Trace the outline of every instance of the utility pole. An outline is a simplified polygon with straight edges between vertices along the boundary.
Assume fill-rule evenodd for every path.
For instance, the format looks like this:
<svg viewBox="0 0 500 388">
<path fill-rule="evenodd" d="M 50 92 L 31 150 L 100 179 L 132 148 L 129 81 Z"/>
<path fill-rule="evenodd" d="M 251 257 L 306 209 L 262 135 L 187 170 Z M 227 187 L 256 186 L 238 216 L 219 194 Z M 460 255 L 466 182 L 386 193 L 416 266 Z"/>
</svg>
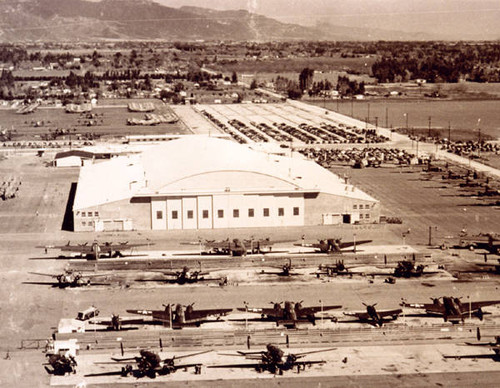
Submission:
<svg viewBox="0 0 500 388">
<path fill-rule="evenodd" d="M 351 95 L 351 117 L 353 117 L 353 98 Z"/>
<path fill-rule="evenodd" d="M 370 104 L 368 101 L 367 106 L 367 119 L 369 123 L 370 120 Z"/>
<path fill-rule="evenodd" d="M 377 130 L 378 128 L 378 116 L 376 116 L 375 119 L 375 124 Z"/>
<path fill-rule="evenodd" d="M 449 120 L 448 125 L 448 140 L 451 144 L 451 124 Z"/>
<path fill-rule="evenodd" d="M 429 116 L 428 119 L 428 138 L 432 137 L 431 136 L 431 116 Z"/>
<path fill-rule="evenodd" d="M 388 107 L 386 107 L 385 114 L 385 123 L 386 121 L 385 127 L 388 128 L 389 128 L 388 119 Z"/>
</svg>

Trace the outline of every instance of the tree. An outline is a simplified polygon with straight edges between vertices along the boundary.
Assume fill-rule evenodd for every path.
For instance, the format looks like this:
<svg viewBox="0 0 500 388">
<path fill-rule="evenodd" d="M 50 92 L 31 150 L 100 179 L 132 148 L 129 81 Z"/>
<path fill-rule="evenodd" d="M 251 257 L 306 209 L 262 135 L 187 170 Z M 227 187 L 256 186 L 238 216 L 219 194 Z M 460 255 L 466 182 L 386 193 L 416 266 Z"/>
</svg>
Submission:
<svg viewBox="0 0 500 388">
<path fill-rule="evenodd" d="M 236 84 L 238 81 L 238 77 L 236 72 L 234 70 L 231 77 L 231 83 Z"/>
<path fill-rule="evenodd" d="M 250 85 L 250 89 L 252 89 L 252 90 L 257 88 L 258 84 L 257 86 L 257 82 L 256 79 L 253 79 Z"/>
<path fill-rule="evenodd" d="M 299 86 L 302 91 L 309 89 L 312 83 L 314 72 L 314 70 L 307 67 L 301 71 L 301 72 L 299 76 Z"/>
</svg>

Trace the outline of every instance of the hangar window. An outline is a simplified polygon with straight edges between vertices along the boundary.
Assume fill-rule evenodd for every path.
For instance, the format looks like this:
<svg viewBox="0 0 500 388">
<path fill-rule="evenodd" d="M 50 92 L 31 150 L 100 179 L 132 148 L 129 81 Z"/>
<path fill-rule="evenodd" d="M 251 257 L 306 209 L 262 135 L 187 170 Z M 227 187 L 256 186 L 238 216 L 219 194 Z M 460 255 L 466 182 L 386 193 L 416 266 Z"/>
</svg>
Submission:
<svg viewBox="0 0 500 388">
<path fill-rule="evenodd" d="M 293 210 L 293 214 L 294 216 L 298 216 L 299 214 L 299 207 L 294 207 Z"/>
<path fill-rule="evenodd" d="M 357 209 L 357 204 L 354 204 L 353 207 L 353 209 Z"/>
<path fill-rule="evenodd" d="M 209 217 L 209 211 L 207 210 L 203 210 L 202 215 L 203 219 L 208 219 Z"/>
<path fill-rule="evenodd" d="M 239 209 L 233 209 L 233 218 L 239 218 Z"/>
<path fill-rule="evenodd" d="M 253 208 L 249 208 L 248 211 L 248 217 L 254 217 L 254 210 Z"/>
<path fill-rule="evenodd" d="M 86 226 L 86 222 L 84 220 L 82 223 L 82 226 Z"/>
<path fill-rule="evenodd" d="M 263 211 L 263 216 L 265 217 L 269 217 L 269 208 L 264 208 Z"/>
<path fill-rule="evenodd" d="M 218 210 L 218 218 L 224 218 L 224 211 L 225 210 L 222 209 Z"/>
<path fill-rule="evenodd" d="M 99 217 L 99 212 L 97 211 L 95 211 L 94 214 L 95 217 Z"/>
<path fill-rule="evenodd" d="M 193 211 L 194 210 L 188 210 L 187 213 L 187 218 L 189 219 L 193 219 L 194 214 Z"/>
<path fill-rule="evenodd" d="M 366 215 L 365 213 L 365 218 L 368 219 L 370 218 L 370 214 L 368 212 Z"/>
<path fill-rule="evenodd" d="M 359 216 L 360 219 L 363 219 L 363 215 L 362 212 Z"/>
<path fill-rule="evenodd" d="M 163 219 L 163 212 L 161 211 L 156 211 L 156 219 Z"/>
<path fill-rule="evenodd" d="M 278 208 L 278 216 L 284 216 L 284 208 Z"/>
<path fill-rule="evenodd" d="M 82 217 L 86 217 L 86 212 L 83 212 L 81 213 Z"/>
<path fill-rule="evenodd" d="M 172 211 L 172 219 L 178 219 L 178 212 L 179 211 L 176 210 Z"/>
</svg>

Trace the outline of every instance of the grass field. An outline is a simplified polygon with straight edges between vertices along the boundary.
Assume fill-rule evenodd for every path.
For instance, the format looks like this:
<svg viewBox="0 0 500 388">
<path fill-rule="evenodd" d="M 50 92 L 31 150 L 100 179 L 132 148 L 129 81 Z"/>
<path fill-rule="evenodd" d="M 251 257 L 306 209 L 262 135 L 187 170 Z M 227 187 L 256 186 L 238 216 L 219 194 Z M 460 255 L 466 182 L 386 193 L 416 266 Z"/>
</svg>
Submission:
<svg viewBox="0 0 500 388">
<path fill-rule="evenodd" d="M 320 71 L 331 71 L 332 69 L 340 71 L 350 69 L 361 74 L 367 74 L 371 73 L 371 67 L 376 59 L 372 57 L 368 58 L 342 58 L 338 55 L 333 57 L 306 57 L 274 59 L 267 59 L 264 61 L 254 61 L 247 60 L 236 63 L 220 64 L 211 65 L 211 68 L 225 72 L 250 73 L 280 73 L 284 71 L 289 72 L 294 72 L 299 73 L 303 68 L 308 67 Z"/>
<path fill-rule="evenodd" d="M 500 123 L 498 119 L 498 101 L 492 100 L 453 101 L 447 100 L 424 100 L 416 101 L 388 99 L 378 100 L 354 100 L 326 101 L 318 100 L 314 102 L 315 105 L 322 106 L 342 114 L 354 117 L 363 121 L 367 119 L 374 125 L 378 117 L 378 125 L 389 128 L 406 128 L 406 112 L 408 119 L 408 128 L 416 128 L 427 129 L 429 124 L 429 116 L 431 120 L 431 129 L 441 128 L 448 132 L 448 125 L 451 125 L 451 138 L 454 139 L 454 131 L 459 130 L 470 134 L 470 138 L 478 139 L 478 128 L 481 128 L 482 134 L 487 134 L 495 138 L 500 138 Z"/>
</svg>

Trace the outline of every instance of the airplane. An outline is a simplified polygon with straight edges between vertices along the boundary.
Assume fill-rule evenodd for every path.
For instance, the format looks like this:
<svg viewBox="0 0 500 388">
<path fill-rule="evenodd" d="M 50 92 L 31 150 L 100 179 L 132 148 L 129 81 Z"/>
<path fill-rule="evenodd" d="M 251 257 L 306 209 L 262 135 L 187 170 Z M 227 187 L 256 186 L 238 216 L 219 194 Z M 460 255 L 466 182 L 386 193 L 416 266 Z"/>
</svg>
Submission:
<svg viewBox="0 0 500 388">
<path fill-rule="evenodd" d="M 211 350 L 193 353 L 181 356 L 174 356 L 171 358 L 166 358 L 162 359 L 160 355 L 154 351 L 142 349 L 139 353 L 140 355 L 138 356 L 122 358 L 110 358 L 116 363 L 121 363 L 130 361 L 134 361 L 137 365 L 135 368 L 131 365 L 127 363 L 125 367 L 122 367 L 120 371 L 103 372 L 99 373 L 86 374 L 85 377 L 110 376 L 116 375 L 117 376 L 127 377 L 128 375 L 132 375 L 137 378 L 147 376 L 151 378 L 155 378 L 158 375 L 162 376 L 171 374 L 180 369 L 186 369 L 192 367 L 198 367 L 202 365 L 200 363 L 182 364 L 176 364 L 176 360 L 194 356 L 210 352 Z"/>
<path fill-rule="evenodd" d="M 320 264 L 318 268 L 318 271 L 311 274 L 315 274 L 318 278 L 323 275 L 325 275 L 331 277 L 337 275 L 343 275 L 352 274 L 349 270 L 344 264 L 344 263 L 343 259 L 342 261 L 338 260 L 334 265 L 328 265 Z"/>
<path fill-rule="evenodd" d="M 500 255 L 500 236 L 493 233 L 481 233 L 475 236 L 460 235 L 459 248 L 467 248 L 471 250 L 478 249 L 483 249 L 493 254 Z"/>
<path fill-rule="evenodd" d="M 302 274 L 292 272 L 292 266 L 291 259 L 289 259 L 288 263 L 285 264 L 278 268 L 281 268 L 281 271 L 270 271 L 260 270 L 262 271 L 258 273 L 260 274 L 267 275 L 274 275 L 287 277 L 292 276 L 298 276 Z"/>
<path fill-rule="evenodd" d="M 190 284 L 195 283 L 201 281 L 222 281 L 227 283 L 227 278 L 223 277 L 215 278 L 205 278 L 204 275 L 210 274 L 210 272 L 196 271 L 192 271 L 185 265 L 181 271 L 174 271 L 154 270 L 150 272 L 154 272 L 161 273 L 166 276 L 172 276 L 175 278 L 169 279 L 163 279 L 159 280 L 153 279 L 145 279 L 139 281 L 161 281 L 170 283 L 174 283 L 178 284 L 183 285 L 187 283 Z"/>
<path fill-rule="evenodd" d="M 485 301 L 465 303 L 461 302 L 460 298 L 450 297 L 445 296 L 441 298 L 431 298 L 432 303 L 407 303 L 404 301 L 400 304 L 402 307 L 406 307 L 425 310 L 426 315 L 431 316 L 443 317 L 445 322 L 449 321 L 453 323 L 457 323 L 460 321 L 464 322 L 464 319 L 468 316 L 475 316 L 482 320 L 485 313 L 483 312 L 482 307 L 491 305 L 500 304 L 500 300 Z M 443 298 L 443 302 L 439 301 Z"/>
<path fill-rule="evenodd" d="M 295 303 L 291 301 L 284 301 L 284 307 L 282 307 L 283 302 L 278 303 L 270 302 L 273 306 L 272 308 L 249 308 L 246 304 L 244 308 L 236 308 L 240 311 L 260 314 L 261 318 L 256 318 L 255 321 L 267 321 L 276 322 L 276 326 L 283 324 L 286 328 L 295 327 L 299 323 L 312 323 L 314 326 L 318 318 L 315 315 L 316 313 L 341 308 L 341 305 L 331 305 L 317 306 L 303 307 L 302 302 Z"/>
<path fill-rule="evenodd" d="M 99 274 L 83 275 L 80 273 L 67 272 L 60 274 L 52 274 L 32 272 L 27 272 L 30 274 L 55 278 L 58 281 L 54 282 L 24 282 L 21 284 L 43 285 L 47 285 L 51 286 L 55 288 L 74 288 L 86 286 L 103 286 L 110 285 L 110 283 L 103 283 L 93 282 L 91 279 L 96 277 L 107 276 L 110 274 Z"/>
<path fill-rule="evenodd" d="M 193 307 L 194 303 L 187 306 L 184 306 L 180 304 L 174 305 L 164 304 L 164 310 L 142 310 L 130 309 L 126 310 L 128 313 L 151 316 L 154 322 L 158 322 L 167 327 L 171 327 L 173 329 L 181 329 L 184 327 L 198 327 L 203 323 L 214 322 L 219 321 L 221 316 L 223 316 L 232 311 L 232 308 L 224 309 L 214 309 L 194 310 Z M 216 316 L 216 320 L 207 320 L 208 316 Z"/>
<path fill-rule="evenodd" d="M 238 351 L 235 355 L 260 361 L 255 363 L 234 364 L 216 365 L 209 365 L 208 368 L 255 368 L 257 372 L 269 371 L 270 373 L 282 375 L 284 371 L 293 370 L 296 366 L 298 374 L 302 368 L 304 371 L 306 366 L 310 367 L 315 364 L 324 364 L 327 362 L 323 360 L 305 361 L 298 361 L 302 358 L 310 354 L 331 351 L 337 348 L 331 348 L 293 354 L 291 353 L 285 356 L 284 352 L 278 347 L 272 344 L 268 344 L 265 351 L 247 352 Z"/>
<path fill-rule="evenodd" d="M 479 343 L 475 343 L 465 342 L 466 345 L 471 346 L 487 347 L 495 353 L 493 354 L 486 354 L 464 355 L 444 355 L 443 357 L 447 359 L 451 358 L 454 359 L 458 359 L 465 358 L 474 359 L 487 358 L 491 359 L 495 361 L 500 361 L 500 336 L 495 336 L 495 342 Z M 479 342 L 481 337 L 479 327 L 477 330 L 477 337 Z"/>
<path fill-rule="evenodd" d="M 118 315 L 112 314 L 110 319 L 96 319 L 88 321 L 90 324 L 99 325 L 103 325 L 108 326 L 104 330 L 100 329 L 96 329 L 95 331 L 121 331 L 138 330 L 138 327 L 123 327 L 123 325 L 138 324 L 144 323 L 144 319 L 123 319 Z"/>
<path fill-rule="evenodd" d="M 420 277 L 423 275 L 427 275 L 436 274 L 440 271 L 425 271 L 425 265 L 421 264 L 415 267 L 414 263 L 410 260 L 398 261 L 397 265 L 392 272 L 383 272 L 363 273 L 364 275 L 371 276 L 393 276 L 399 278 L 405 278 Z"/>
<path fill-rule="evenodd" d="M 73 252 L 78 253 L 81 257 L 85 256 L 88 260 L 97 260 L 104 257 L 103 255 L 107 254 L 109 258 L 116 257 L 124 257 L 124 255 L 120 252 L 125 249 L 132 249 L 137 247 L 153 245 L 151 244 L 130 244 L 126 242 L 115 244 L 111 242 L 100 243 L 96 241 L 89 245 L 88 242 L 81 244 L 71 245 L 69 241 L 66 245 L 52 246 L 54 245 L 40 246 L 36 248 L 44 248 L 47 252 L 47 249 L 58 249 L 64 252 Z"/>
<path fill-rule="evenodd" d="M 500 259 L 498 259 L 498 263 L 494 264 L 495 263 L 478 263 L 475 265 L 481 267 L 484 269 L 480 272 L 484 272 L 500 274 Z M 475 272 L 479 272 L 480 271 L 473 271 Z"/>
<path fill-rule="evenodd" d="M 48 364 L 51 368 L 46 365 L 45 367 L 46 371 L 50 374 L 63 376 L 70 373 L 76 373 L 76 369 L 77 363 L 74 357 L 70 355 L 66 356 L 61 354 L 47 354 L 48 360 Z"/>
<path fill-rule="evenodd" d="M 315 243 L 305 243 L 303 240 L 301 244 L 294 244 L 294 246 L 306 247 L 311 248 L 315 248 L 316 252 L 325 253 L 334 253 L 339 254 L 344 252 L 345 248 L 353 247 L 353 252 L 356 252 L 356 246 L 372 242 L 374 240 L 364 240 L 356 241 L 342 242 L 342 239 L 338 238 L 336 239 L 322 239 Z"/>
<path fill-rule="evenodd" d="M 252 254 L 261 254 L 273 252 L 276 253 L 276 251 L 272 251 L 272 246 L 277 243 L 291 242 L 294 240 L 279 240 L 273 241 L 268 238 L 262 239 L 252 239 L 254 238 L 240 240 L 236 238 L 231 241 L 228 237 L 226 240 L 200 240 L 196 242 L 182 242 L 183 245 L 200 245 L 203 254 L 213 254 L 237 256 L 245 256 L 249 252 Z M 267 247 L 267 251 L 263 250 Z"/>
<path fill-rule="evenodd" d="M 366 312 L 344 312 L 344 315 L 349 316 L 353 316 L 357 318 L 361 322 L 368 323 L 372 325 L 381 327 L 384 323 L 389 321 L 396 320 L 401 313 L 402 313 L 402 309 L 398 309 L 377 311 L 375 307 L 377 303 L 370 305 L 363 303 L 364 306 L 366 306 Z"/>
</svg>

